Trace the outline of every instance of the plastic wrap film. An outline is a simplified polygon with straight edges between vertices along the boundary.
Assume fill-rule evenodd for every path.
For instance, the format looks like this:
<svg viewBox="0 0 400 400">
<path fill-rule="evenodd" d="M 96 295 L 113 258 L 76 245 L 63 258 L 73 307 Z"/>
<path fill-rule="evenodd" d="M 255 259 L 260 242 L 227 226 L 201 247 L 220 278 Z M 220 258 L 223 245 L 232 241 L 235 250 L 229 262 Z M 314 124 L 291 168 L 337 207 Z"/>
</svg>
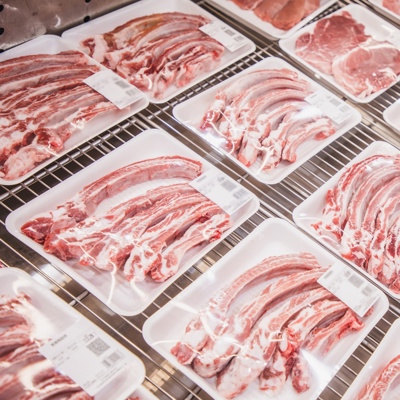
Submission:
<svg viewBox="0 0 400 400">
<path fill-rule="evenodd" d="M 314 366 L 322 359 L 317 370 L 311 369 L 311 387 L 303 396 L 313 395 L 320 400 L 338 400 L 351 393 L 352 382 L 357 385 L 366 370 L 378 374 L 390 360 L 383 358 L 378 346 L 389 334 L 389 329 L 400 315 L 399 300 L 376 280 L 365 274 L 349 260 L 341 257 L 337 250 L 310 232 L 304 235 L 294 221 L 294 210 L 315 193 L 322 194 L 319 189 L 372 144 L 387 142 L 396 150 L 399 146 L 397 113 L 394 107 L 400 96 L 398 82 L 387 88 L 367 103 L 354 100 L 333 82 L 308 67 L 280 47 L 278 42 L 254 23 L 253 17 L 242 19 L 217 1 L 193 0 L 192 3 L 252 41 L 256 45 L 254 49 L 160 102 L 153 102 L 144 109 L 105 127 L 14 184 L 0 183 L 0 262 L 3 267 L 16 267 L 29 273 L 34 279 L 119 342 L 143 361 L 146 371 L 144 382 L 131 396 L 135 399 L 186 400 L 211 400 L 217 393 L 214 378 L 203 378 L 189 365 L 180 364 L 170 350 L 182 337 L 188 324 L 198 311 L 207 307 L 208 300 L 240 275 L 267 257 L 301 252 L 304 238 L 312 235 L 314 240 L 310 250 L 324 269 L 329 266 L 332 271 L 342 268 L 352 277 L 352 284 L 371 285 L 389 301 L 389 308 L 379 300 L 373 305 L 371 314 L 356 317 L 365 324 L 361 330 L 347 333 L 323 358 L 314 358 Z M 257 198 L 250 201 L 250 211 L 218 240 L 203 248 L 165 285 L 157 283 L 152 300 L 128 315 L 119 312 L 95 291 L 110 280 L 110 271 L 105 278 L 100 270 L 91 267 L 81 270 L 90 275 L 90 279 L 82 279 L 76 267 L 43 250 L 43 246 L 21 233 L 20 227 L 37 214 L 55 209 L 72 197 L 85 185 L 119 167 L 151 156 L 140 146 L 135 150 L 136 140 L 153 129 L 164 131 L 182 145 L 200 157 L 204 165 L 213 167 Z M 195 132 L 192 125 L 194 118 L 184 121 L 175 111 L 187 101 L 193 100 L 192 109 L 199 107 L 199 121 L 203 106 L 197 96 L 229 83 L 228 79 L 236 77 L 270 58 L 275 58 L 285 62 L 303 78 L 330 91 L 335 100 L 340 99 L 349 108 L 356 112 L 361 121 L 347 127 L 333 141 L 298 154 L 300 163 L 273 183 L 263 182 L 222 148 Z M 78 1 L 45 3 L 18 1 L 3 1 L 0 5 L 0 48 L 7 49 L 44 34 L 60 34 L 76 27 L 82 27 L 111 11 L 137 5 L 139 1 Z M 392 26 L 398 27 L 396 19 L 381 11 L 381 4 L 363 0 L 334 2 L 304 21 L 306 29 L 312 17 L 316 20 L 349 5 L 355 4 L 373 12 Z M 268 234 L 251 236 L 277 217 L 291 226 L 279 242 L 279 228 Z M 242 256 L 236 251 L 243 241 L 247 248 L 251 242 L 274 251 L 260 253 L 250 246 Z M 262 396 L 257 377 L 238 398 L 253 390 Z M 7 231 L 6 219 L 19 209 L 18 222 Z M 282 389 L 297 398 L 289 376 Z M 164 142 L 158 140 L 146 144 L 146 150 L 158 145 L 169 148 Z M 124 297 L 124 307 L 138 307 L 138 303 Z M 162 322 L 155 332 L 149 328 L 159 317 Z M 323 202 L 323 194 L 314 207 L 313 217 Z M 369 27 L 370 19 L 362 21 L 375 35 L 377 26 Z M 78 177 L 83 177 L 82 185 L 69 185 Z M 241 264 L 239 269 L 229 268 L 225 260 L 232 260 L 231 266 Z M 330 251 L 327 259 L 320 251 L 325 248 Z M 371 368 L 365 368 L 369 359 L 375 363 Z M 348 293 L 360 293 L 355 285 Z M 391 115 L 383 112 L 391 106 L 393 111 Z M 371 356 L 376 353 L 379 361 L 378 365 Z M 171 315 L 165 312 L 172 308 L 176 310 Z M 142 296 L 147 301 L 149 291 Z M 253 289 L 261 288 L 260 281 Z M 203 279 L 208 281 L 206 285 L 201 285 Z M 342 286 L 348 288 L 348 280 Z"/>
</svg>

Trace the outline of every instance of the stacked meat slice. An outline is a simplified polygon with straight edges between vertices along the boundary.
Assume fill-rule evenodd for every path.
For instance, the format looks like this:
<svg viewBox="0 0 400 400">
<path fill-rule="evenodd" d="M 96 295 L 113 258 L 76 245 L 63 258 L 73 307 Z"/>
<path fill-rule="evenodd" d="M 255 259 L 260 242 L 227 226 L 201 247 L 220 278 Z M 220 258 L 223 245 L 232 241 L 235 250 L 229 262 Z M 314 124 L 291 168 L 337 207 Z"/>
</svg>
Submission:
<svg viewBox="0 0 400 400">
<path fill-rule="evenodd" d="M 295 45 L 296 54 L 312 66 L 324 73 L 330 75 L 344 88 L 352 94 L 362 99 L 376 92 L 386 88 L 395 82 L 400 71 L 400 51 L 394 44 L 384 41 L 378 41 L 365 33 L 365 26 L 354 19 L 348 11 L 343 12 L 324 18 L 317 22 L 312 32 L 306 32 L 299 36 Z"/>
<path fill-rule="evenodd" d="M 297 24 L 303 19 L 319 8 L 320 4 L 320 0 L 232 0 L 236 5 L 245 10 L 253 10 L 254 14 L 262 20 L 272 24 L 275 28 L 283 30 L 289 30 Z"/>
<path fill-rule="evenodd" d="M 0 325 L 1 329 L 0 338 L 0 400 L 13 400 L 48 400 L 56 398 L 62 400 L 89 400 L 93 398 L 86 393 L 68 377 L 56 371 L 52 364 L 41 355 L 38 349 L 43 341 L 36 336 L 37 321 L 32 320 L 34 313 L 30 298 L 24 292 L 12 297 L 4 295 L 0 296 Z"/>
<path fill-rule="evenodd" d="M 25 174 L 42 162 L 63 150 L 65 142 L 74 134 L 81 132 L 86 123 L 100 114 L 119 110 L 114 105 L 82 81 L 100 69 L 88 63 L 88 59 L 83 53 L 76 51 L 67 51 L 56 54 L 39 54 L 14 58 L 0 63 L 0 176 L 7 180 L 15 179 Z"/>
<path fill-rule="evenodd" d="M 400 265 L 399 261 L 400 249 L 400 208 L 399 204 L 400 182 L 400 156 L 385 155 L 381 154 L 369 157 L 351 166 L 341 175 L 337 184 L 327 192 L 322 220 L 312 225 L 324 239 L 341 245 L 342 255 L 352 261 L 395 292 L 400 293 Z"/>
<path fill-rule="evenodd" d="M 218 91 L 213 102 L 204 116 L 200 127 L 203 131 L 210 130 L 225 140 L 225 149 L 247 167 L 254 165 L 261 171 L 271 170 L 277 167 L 279 163 L 284 162 L 292 163 L 296 161 L 298 147 L 309 139 L 321 140 L 335 133 L 336 129 L 332 121 L 321 113 L 318 109 L 305 101 L 306 97 L 312 93 L 310 83 L 300 78 L 295 71 L 283 68 L 257 70 L 243 75 Z"/>
<path fill-rule="evenodd" d="M 312 374 L 309 370 L 303 351 L 312 351 L 314 356 L 321 357 L 327 353 L 337 341 L 350 332 L 360 330 L 364 323 L 344 304 L 331 293 L 319 285 L 317 281 L 326 270 L 321 266 L 311 253 L 296 253 L 267 257 L 255 266 L 249 269 L 216 293 L 210 300 L 208 306 L 198 312 L 196 316 L 190 321 L 182 338 L 172 347 L 171 352 L 181 364 L 190 364 L 199 375 L 205 378 L 216 378 L 216 388 L 225 398 L 232 398 L 243 392 L 258 378 L 260 390 L 265 391 L 272 395 L 278 394 L 289 378 L 296 392 L 305 392 L 312 384 Z"/>
<path fill-rule="evenodd" d="M 185 254 L 195 247 L 219 238 L 231 225 L 230 217 L 221 208 L 190 186 L 188 182 L 201 174 L 202 166 L 200 162 L 179 156 L 165 156 L 136 162 L 114 171 L 86 186 L 73 197 L 55 209 L 37 216 L 22 226 L 22 232 L 44 246 L 45 251 L 53 254 L 64 260 L 77 260 L 80 265 L 88 266 L 107 271 L 116 271 L 121 270 L 128 281 L 141 282 L 150 274 L 152 279 L 158 282 L 164 281 L 176 273 Z M 118 194 L 137 185 L 151 182 L 154 187 L 122 201 L 118 200 Z M 97 212 L 98 207 L 105 199 L 112 199 L 114 206 Z M 180 179 L 182 183 L 175 183 L 175 179 Z"/>
<path fill-rule="evenodd" d="M 218 42 L 198 29 L 211 21 L 201 15 L 194 15 L 177 12 L 168 12 L 149 15 L 132 19 L 111 31 L 85 39 L 81 43 L 82 48 L 91 56 L 102 64 L 118 73 L 140 89 L 150 93 L 157 98 L 165 98 L 165 91 L 172 86 L 183 87 L 202 74 L 215 68 L 224 52 L 224 47 Z"/>
</svg>

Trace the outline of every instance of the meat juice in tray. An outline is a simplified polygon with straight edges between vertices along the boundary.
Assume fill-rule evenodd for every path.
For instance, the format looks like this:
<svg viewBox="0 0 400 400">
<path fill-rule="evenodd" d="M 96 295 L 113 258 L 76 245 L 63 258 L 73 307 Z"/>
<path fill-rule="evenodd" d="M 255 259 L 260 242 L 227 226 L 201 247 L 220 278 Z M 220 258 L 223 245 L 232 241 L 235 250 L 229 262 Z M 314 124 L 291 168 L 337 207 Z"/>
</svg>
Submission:
<svg viewBox="0 0 400 400">
<path fill-rule="evenodd" d="M 378 141 L 371 144 L 347 165 L 296 208 L 293 213 L 293 218 L 297 225 L 335 252 L 343 257 L 360 271 L 369 277 L 385 291 L 396 299 L 400 299 L 398 274 L 400 270 L 398 264 L 399 245 L 397 228 L 400 224 L 398 202 L 400 175 L 400 169 L 399 165 L 400 155 L 399 150 L 387 143 Z"/>
<path fill-rule="evenodd" d="M 62 36 L 106 66 L 117 72 L 147 94 L 152 103 L 163 103 L 197 83 L 255 50 L 254 43 L 200 7 L 188 0 L 167 0 L 160 2 L 156 0 L 143 0 L 64 32 Z"/>
<path fill-rule="evenodd" d="M 399 371 L 399 363 L 400 349 L 398 337 L 399 337 L 400 321 L 398 318 L 392 325 L 370 358 L 365 364 L 343 396 L 343 400 L 365 400 L 374 399 L 383 400 L 398 399 L 399 395 L 398 381 Z M 373 393 L 369 392 L 367 388 L 374 389 Z"/>
<path fill-rule="evenodd" d="M 7 185 L 17 184 L 75 147 L 146 107 L 149 103 L 145 96 L 133 86 L 127 84 L 115 74 L 110 75 L 122 81 L 130 92 L 132 103 L 120 108 L 82 81 L 99 75 L 95 73 L 106 69 L 82 53 L 75 50 L 65 41 L 54 35 L 45 35 L 6 51 L 0 55 L 0 67 L 2 78 L 0 93 L 0 99 L 2 114 L 0 125 L 2 131 L 0 145 L 1 158 L 0 175 L 0 184 Z M 18 69 L 12 67 L 13 60 L 18 60 Z M 55 59 L 49 59 L 53 54 Z M 26 64 L 20 60 L 27 60 Z"/>
<path fill-rule="evenodd" d="M 216 400 L 228 398 L 264 400 L 265 396 L 278 399 L 315 399 L 363 339 L 389 308 L 387 298 L 378 288 L 373 288 L 376 295 L 372 309 L 361 318 L 315 281 L 332 265 L 341 265 L 346 273 L 354 274 L 362 284 L 373 286 L 333 256 L 286 221 L 272 218 L 265 221 L 209 270 L 145 322 L 143 332 L 145 340 L 166 359 L 183 372 Z M 332 341 L 339 331 L 342 336 L 329 351 L 323 346 Z M 334 304 L 345 308 L 337 314 L 327 310 Z M 290 360 L 295 361 L 291 371 Z M 322 305 L 322 313 L 316 310 Z"/>
<path fill-rule="evenodd" d="M 196 262 L 221 240 L 257 211 L 260 203 L 255 196 L 164 131 L 150 130 L 142 133 L 119 148 L 72 177 L 10 214 L 6 222 L 7 230 L 79 282 L 117 313 L 124 315 L 133 315 L 142 311 L 176 279 Z M 196 184 L 206 184 L 208 192 L 206 196 L 192 186 Z M 215 203 L 224 202 L 230 199 L 230 204 L 220 205 Z M 220 197 L 212 201 L 207 198 L 215 196 Z"/>
<path fill-rule="evenodd" d="M 273 57 L 269 57 L 223 82 L 176 106 L 173 110 L 174 116 L 182 123 L 186 125 L 202 138 L 211 143 L 258 180 L 267 184 L 277 183 L 283 179 L 320 150 L 358 124 L 362 120 L 359 112 L 291 66 L 284 60 Z"/>
<path fill-rule="evenodd" d="M 4 344 L 2 350 L 2 370 L 0 376 L 3 384 L 0 390 L 2 398 L 19 398 L 17 390 L 24 390 L 26 394 L 33 391 L 33 398 L 42 398 L 47 390 L 47 398 L 64 395 L 83 400 L 108 400 L 112 398 L 116 400 L 124 400 L 141 385 L 145 375 L 144 365 L 141 361 L 112 338 L 49 290 L 40 285 L 36 280 L 23 271 L 15 268 L 0 268 L 1 286 L 0 290 L 2 313 L 2 326 L 1 335 L 4 343 L 9 344 L 8 352 Z M 65 357 L 61 357 L 46 359 L 42 350 L 51 343 L 58 348 L 63 340 L 67 342 L 73 338 L 73 346 L 69 345 L 63 349 Z M 83 382 L 82 387 L 92 395 L 84 393 L 78 384 L 79 379 Z M 94 371 L 98 376 L 88 376 L 88 371 Z M 98 367 L 107 362 L 108 368 L 103 369 Z M 115 365 L 111 361 L 110 353 L 114 355 Z M 95 349 L 96 343 L 104 345 Z"/>
<path fill-rule="evenodd" d="M 259 33 L 273 40 L 284 38 L 289 36 L 313 19 L 336 2 L 336 0 L 305 1 L 303 7 L 296 7 L 295 1 L 290 3 L 283 1 L 281 2 L 282 8 L 273 11 L 278 11 L 282 13 L 283 18 L 279 18 L 279 24 L 274 24 L 271 19 L 272 15 L 266 14 L 261 3 L 267 4 L 269 0 L 259 1 L 215 0 L 209 0 L 209 2 L 219 8 L 223 11 L 254 29 Z M 259 12 L 253 10 L 257 3 L 259 6 Z M 305 12 L 307 3 L 313 5 Z M 300 8 L 304 11 L 302 15 L 299 14 Z M 286 4 L 286 10 L 282 9 Z M 242 3 L 244 8 L 239 7 Z M 253 9 L 248 9 L 249 5 Z"/>
<path fill-rule="evenodd" d="M 365 7 L 355 4 L 351 4 L 303 28 L 290 37 L 280 40 L 280 47 L 298 62 L 304 65 L 332 85 L 340 90 L 348 97 L 356 102 L 367 103 L 374 99 L 399 80 L 400 72 L 400 31 L 395 27 Z"/>
</svg>

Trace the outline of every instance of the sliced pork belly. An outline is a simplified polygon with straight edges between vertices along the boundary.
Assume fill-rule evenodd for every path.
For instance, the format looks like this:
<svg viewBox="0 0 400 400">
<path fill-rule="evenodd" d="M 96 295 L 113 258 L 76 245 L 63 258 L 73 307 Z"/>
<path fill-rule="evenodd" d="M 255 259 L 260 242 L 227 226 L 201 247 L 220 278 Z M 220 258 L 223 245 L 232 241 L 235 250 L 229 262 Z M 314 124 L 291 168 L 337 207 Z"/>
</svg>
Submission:
<svg viewBox="0 0 400 400">
<path fill-rule="evenodd" d="M 400 72 L 400 52 L 393 44 L 386 42 L 379 42 L 370 38 L 349 51 L 334 58 L 332 65 L 332 72 L 336 81 L 353 95 L 364 98 L 393 84 L 397 80 L 397 76 Z"/>
<path fill-rule="evenodd" d="M 322 72 L 331 75 L 332 73 L 332 62 L 334 58 L 346 53 L 367 40 L 369 36 L 365 34 L 365 27 L 354 19 L 346 10 L 341 13 L 334 15 L 322 19 L 317 22 L 313 32 L 306 32 L 297 38 L 295 46 L 295 51 L 298 56 L 317 69 Z"/>
</svg>

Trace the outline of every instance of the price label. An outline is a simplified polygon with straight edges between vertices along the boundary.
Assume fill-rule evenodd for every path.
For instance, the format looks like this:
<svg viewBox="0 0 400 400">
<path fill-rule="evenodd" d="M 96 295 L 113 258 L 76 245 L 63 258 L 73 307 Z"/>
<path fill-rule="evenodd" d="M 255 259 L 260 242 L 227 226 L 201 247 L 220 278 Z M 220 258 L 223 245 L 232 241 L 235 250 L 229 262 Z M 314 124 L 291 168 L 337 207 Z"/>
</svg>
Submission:
<svg viewBox="0 0 400 400">
<path fill-rule="evenodd" d="M 374 286 L 365 279 L 345 265 L 335 263 L 319 278 L 318 282 L 342 301 L 362 318 L 365 314 L 378 299 L 380 296 L 380 290 Z"/>
<path fill-rule="evenodd" d="M 39 348 L 40 353 L 52 362 L 56 368 L 69 377 L 91 396 L 95 396 L 99 391 L 110 383 L 114 378 L 118 374 L 127 366 L 129 361 L 124 353 L 113 344 L 107 336 L 99 329 L 87 320 L 81 319 L 57 337 Z"/>
<path fill-rule="evenodd" d="M 230 179 L 218 170 L 208 170 L 190 183 L 193 187 L 220 207 L 227 213 L 231 215 L 251 199 L 251 195 L 248 191 L 235 181 Z"/>
<path fill-rule="evenodd" d="M 199 28 L 202 31 L 220 43 L 230 51 L 233 52 L 245 45 L 247 41 L 245 37 L 221 21 L 215 20 L 210 23 Z"/>
<path fill-rule="evenodd" d="M 93 89 L 97 91 L 114 104 L 120 109 L 122 109 L 136 102 L 142 95 L 140 91 L 134 86 L 130 84 L 118 75 L 109 70 L 102 70 L 85 79 L 84 82 Z"/>
<path fill-rule="evenodd" d="M 336 124 L 340 125 L 351 115 L 353 111 L 352 107 L 337 97 L 330 93 L 324 90 L 319 90 L 305 98 L 306 101 L 317 108 L 325 115 L 332 119 Z"/>
</svg>

